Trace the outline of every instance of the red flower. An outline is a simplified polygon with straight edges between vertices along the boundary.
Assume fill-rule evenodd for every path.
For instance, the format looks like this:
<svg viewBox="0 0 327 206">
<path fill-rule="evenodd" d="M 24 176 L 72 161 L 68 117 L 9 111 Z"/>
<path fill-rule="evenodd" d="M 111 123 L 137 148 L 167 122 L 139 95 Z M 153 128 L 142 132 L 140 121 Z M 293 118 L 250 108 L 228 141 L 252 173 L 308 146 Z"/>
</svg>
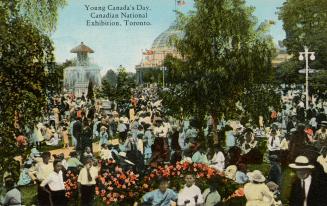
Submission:
<svg viewBox="0 0 327 206">
<path fill-rule="evenodd" d="M 189 163 L 188 162 L 184 162 L 182 166 L 185 171 L 189 166 Z"/>
<path fill-rule="evenodd" d="M 241 197 L 245 195 L 244 192 L 244 188 L 238 188 L 234 193 L 237 197 Z"/>
</svg>

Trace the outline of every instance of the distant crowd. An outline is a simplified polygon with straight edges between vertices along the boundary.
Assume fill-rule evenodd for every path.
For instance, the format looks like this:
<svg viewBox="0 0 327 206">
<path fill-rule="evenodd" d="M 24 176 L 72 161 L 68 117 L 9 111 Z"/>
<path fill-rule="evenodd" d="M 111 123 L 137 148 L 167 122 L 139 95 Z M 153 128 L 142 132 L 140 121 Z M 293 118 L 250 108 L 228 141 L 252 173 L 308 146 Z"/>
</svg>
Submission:
<svg viewBox="0 0 327 206">
<path fill-rule="evenodd" d="M 68 94 L 51 98 L 45 116 L 32 128 L 22 128 L 22 134 L 16 137 L 18 147 L 29 145 L 33 147 L 28 158 L 23 160 L 19 181 L 15 182 L 10 173 L 4 175 L 7 191 L 2 200 L 2 205 L 23 205 L 19 186 L 37 184 L 37 205 L 66 205 L 65 171 L 72 171 L 78 175 L 78 179 L 81 205 L 94 205 L 96 179 L 99 173 L 98 160 L 113 160 L 125 171 L 134 171 L 140 174 L 162 165 L 180 162 L 200 163 L 208 165 L 243 186 L 248 206 L 282 205 L 280 199 L 283 171 L 287 166 L 295 170 L 297 177 L 291 189 L 290 206 L 327 206 L 327 131 L 326 102 L 318 103 L 312 100 L 309 108 L 305 109 L 302 95 L 291 90 L 283 94 L 283 108 L 280 112 L 272 108 L 269 121 L 260 117 L 258 122 L 242 122 L 242 120 L 226 120 L 222 118 L 217 126 L 218 141 L 213 141 L 213 122 L 211 117 L 207 116 L 207 124 L 204 130 L 205 141 L 200 140 L 199 132 L 192 117 L 179 120 L 167 115 L 158 94 L 159 87 L 152 86 L 147 88 L 141 87 L 134 90 L 132 96 L 125 104 L 110 102 L 109 107 L 104 107 L 100 100 L 87 100 L 84 94 L 80 97 Z M 185 186 L 179 191 L 169 190 L 169 179 L 159 178 L 159 188 L 143 196 L 141 205 L 185 205 L 189 206 L 196 205 L 213 206 L 221 204 L 221 197 L 217 189 L 220 185 L 216 182 L 210 182 L 210 187 L 203 192 L 196 185 L 195 177 L 190 174 L 185 177 Z M 270 163 L 269 173 L 265 175 L 260 170 L 248 171 L 247 166 L 251 164 L 261 164 Z M 63 151 L 69 151 L 69 156 L 62 154 L 52 155 L 50 151 L 42 152 L 45 147 L 54 149 L 63 148 Z"/>
</svg>

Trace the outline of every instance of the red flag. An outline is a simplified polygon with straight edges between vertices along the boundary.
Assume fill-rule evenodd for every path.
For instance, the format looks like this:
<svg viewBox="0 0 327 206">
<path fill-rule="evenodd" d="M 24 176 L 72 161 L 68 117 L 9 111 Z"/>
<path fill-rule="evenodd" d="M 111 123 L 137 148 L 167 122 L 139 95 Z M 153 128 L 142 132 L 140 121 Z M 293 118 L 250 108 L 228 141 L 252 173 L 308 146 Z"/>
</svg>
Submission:
<svg viewBox="0 0 327 206">
<path fill-rule="evenodd" d="M 143 55 L 153 55 L 155 52 L 152 50 L 145 50 L 147 51 L 143 52 Z"/>
</svg>

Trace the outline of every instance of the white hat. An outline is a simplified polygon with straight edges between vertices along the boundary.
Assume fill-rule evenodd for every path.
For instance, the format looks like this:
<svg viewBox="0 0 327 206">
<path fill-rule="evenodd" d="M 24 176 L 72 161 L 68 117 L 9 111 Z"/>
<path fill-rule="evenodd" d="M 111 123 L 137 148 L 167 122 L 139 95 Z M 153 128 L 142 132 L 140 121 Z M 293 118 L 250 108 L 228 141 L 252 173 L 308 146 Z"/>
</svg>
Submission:
<svg viewBox="0 0 327 206">
<path fill-rule="evenodd" d="M 235 180 L 235 176 L 237 171 L 237 166 L 235 165 L 229 165 L 225 170 L 225 175 L 227 178 Z"/>
<path fill-rule="evenodd" d="M 104 130 L 102 129 L 107 130 L 107 127 L 103 126 L 101 126 L 100 130 Z"/>
<path fill-rule="evenodd" d="M 295 159 L 295 163 L 293 163 L 289 164 L 289 167 L 295 169 L 313 169 L 314 167 L 313 165 L 309 164 L 309 161 L 307 157 L 303 156 L 299 156 Z"/>
<path fill-rule="evenodd" d="M 296 132 L 298 130 L 295 128 L 293 128 L 289 131 L 292 132 Z"/>
<path fill-rule="evenodd" d="M 248 176 L 250 181 L 260 182 L 259 183 L 266 181 L 265 180 L 267 179 L 262 175 L 261 171 L 257 170 L 255 170 L 252 172 L 247 173 L 247 177 Z"/>
</svg>

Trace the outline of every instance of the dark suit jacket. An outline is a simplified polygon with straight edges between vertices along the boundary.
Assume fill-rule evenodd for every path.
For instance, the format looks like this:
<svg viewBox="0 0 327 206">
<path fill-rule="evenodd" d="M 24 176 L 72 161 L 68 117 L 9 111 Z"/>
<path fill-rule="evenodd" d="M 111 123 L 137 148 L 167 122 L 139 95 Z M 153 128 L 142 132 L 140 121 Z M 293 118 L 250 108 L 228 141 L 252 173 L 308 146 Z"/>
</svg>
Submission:
<svg viewBox="0 0 327 206">
<path fill-rule="evenodd" d="M 287 124 L 287 132 L 289 133 L 292 128 L 295 128 L 295 126 L 292 121 L 289 121 Z"/>
<path fill-rule="evenodd" d="M 322 187 L 317 179 L 313 176 L 312 175 L 312 180 L 307 197 L 307 206 L 327 206 L 327 201 L 326 203 L 327 195 L 324 188 L 320 188 Z M 294 182 L 292 186 L 290 200 L 290 206 L 303 206 L 303 201 L 301 196 L 302 192 L 301 181 L 297 178 Z"/>
</svg>

